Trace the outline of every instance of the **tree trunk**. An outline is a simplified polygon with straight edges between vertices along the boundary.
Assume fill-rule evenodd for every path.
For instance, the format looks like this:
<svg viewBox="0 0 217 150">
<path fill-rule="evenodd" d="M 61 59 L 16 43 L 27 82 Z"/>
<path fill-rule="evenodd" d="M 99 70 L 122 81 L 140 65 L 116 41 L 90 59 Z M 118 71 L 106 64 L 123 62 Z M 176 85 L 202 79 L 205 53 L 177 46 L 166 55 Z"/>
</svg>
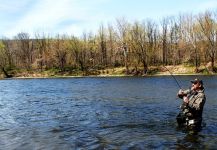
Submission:
<svg viewBox="0 0 217 150">
<path fill-rule="evenodd" d="M 212 57 L 211 60 L 211 69 L 213 73 L 215 71 L 214 67 L 214 63 L 215 63 L 214 57 Z"/>
<path fill-rule="evenodd" d="M 2 70 L 6 77 L 7 78 L 11 78 L 12 76 L 13 75 L 9 75 L 4 68 L 3 66 L 2 69 Z"/>
<path fill-rule="evenodd" d="M 143 70 L 144 74 L 147 74 L 148 70 L 148 66 L 146 62 L 144 60 L 143 62 Z"/>
<path fill-rule="evenodd" d="M 198 73 L 199 71 L 198 66 L 199 68 L 199 62 L 197 53 L 197 49 L 195 47 L 195 72 Z"/>
</svg>

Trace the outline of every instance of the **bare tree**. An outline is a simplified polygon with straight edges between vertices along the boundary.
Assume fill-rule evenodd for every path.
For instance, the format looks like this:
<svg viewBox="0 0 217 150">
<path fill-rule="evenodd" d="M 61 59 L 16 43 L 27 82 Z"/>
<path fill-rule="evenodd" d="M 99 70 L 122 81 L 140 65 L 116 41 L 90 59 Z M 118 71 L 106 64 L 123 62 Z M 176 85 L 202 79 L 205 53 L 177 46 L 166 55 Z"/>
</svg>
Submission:
<svg viewBox="0 0 217 150">
<path fill-rule="evenodd" d="M 204 15 L 200 14 L 198 18 L 199 23 L 201 28 L 201 30 L 205 38 L 205 39 L 209 46 L 207 49 L 207 51 L 211 60 L 211 70 L 214 71 L 215 71 L 214 68 L 216 52 L 217 44 L 217 34 L 216 19 L 215 21 L 214 16 L 212 12 L 207 11 Z"/>
<path fill-rule="evenodd" d="M 164 18 L 161 25 L 162 25 L 162 50 L 163 64 L 167 65 L 168 61 L 167 55 L 168 53 L 168 49 L 167 44 L 168 46 L 167 42 L 168 44 L 167 40 L 168 42 L 168 30 L 169 26 L 168 28 L 169 24 L 169 18 Z"/>
<path fill-rule="evenodd" d="M 12 48 L 11 47 L 11 43 L 12 45 L 13 41 L 8 39 L 2 39 L 2 43 L 4 46 L 5 54 L 7 58 L 8 63 L 8 67 L 11 68 L 14 66 L 13 62 L 13 58 L 14 52 Z"/>
<path fill-rule="evenodd" d="M 106 40 L 107 37 L 106 36 L 105 29 L 103 25 L 101 25 L 99 31 L 99 44 L 101 45 L 99 45 L 102 56 L 101 57 L 101 63 L 104 65 L 102 66 L 107 66 L 107 47 L 106 43 L 107 39 Z"/>
<path fill-rule="evenodd" d="M 200 30 L 199 32 L 197 24 L 196 20 L 195 20 L 193 15 L 186 15 L 184 19 L 183 17 L 182 24 L 184 28 L 184 32 L 186 40 L 187 41 L 185 41 L 187 45 L 190 45 L 191 53 L 191 55 L 190 55 L 193 59 L 195 63 L 194 62 L 195 66 L 195 72 L 198 72 L 199 70 L 200 63 L 199 46 L 198 44 L 200 39 Z"/>
<path fill-rule="evenodd" d="M 25 66 L 26 69 L 31 69 L 31 65 L 33 61 L 33 42 L 34 41 L 30 40 L 30 37 L 28 33 L 20 33 L 15 37 L 17 38 L 17 42 L 19 51 L 18 54 L 20 58 L 20 60 L 23 66 Z"/>
<path fill-rule="evenodd" d="M 137 22 L 135 22 L 132 28 L 131 33 L 131 44 L 132 48 L 134 51 L 137 57 L 137 60 L 143 64 L 143 73 L 146 74 L 148 70 L 148 65 L 147 60 L 148 62 L 148 57 L 146 56 L 148 56 L 147 52 L 148 48 L 148 41 L 146 41 L 147 37 L 146 30 L 146 26 L 144 26 L 145 24 L 142 25 Z"/>
<path fill-rule="evenodd" d="M 42 72 L 44 66 L 46 66 L 46 53 L 48 44 L 46 38 L 45 34 L 42 35 L 42 38 L 39 34 L 35 34 L 35 48 L 37 52 L 36 58 L 36 62 Z"/>
<path fill-rule="evenodd" d="M 148 61 L 145 63 L 149 64 L 147 63 L 152 63 L 154 61 L 154 57 L 155 49 L 154 50 L 156 43 L 156 29 L 157 31 L 156 27 L 157 27 L 155 23 L 156 22 L 154 22 L 151 20 L 147 20 L 145 24 L 144 23 L 143 27 L 147 35 L 147 39 L 146 43 L 147 45 L 147 49 Z"/>
<path fill-rule="evenodd" d="M 58 65 L 61 71 L 65 71 L 64 70 L 66 64 L 67 52 L 65 46 L 64 48 L 64 43 L 66 39 L 64 37 L 60 38 L 60 35 L 57 35 L 57 37 L 54 44 L 55 44 L 55 53 L 54 55 L 56 59 Z"/>
<path fill-rule="evenodd" d="M 118 47 L 123 47 L 119 50 L 123 51 L 124 61 L 125 66 L 126 70 L 127 75 L 129 72 L 129 65 L 128 63 L 129 59 L 128 61 L 129 57 L 128 55 L 129 49 L 129 44 L 128 46 L 129 36 L 130 26 L 128 22 L 125 18 L 123 18 L 115 20 L 117 21 L 118 35 L 119 41 L 121 46 Z"/>
<path fill-rule="evenodd" d="M 9 75 L 5 69 L 5 66 L 6 68 L 8 64 L 8 60 L 6 48 L 3 42 L 1 40 L 0 43 L 0 67 L 3 72 L 6 78 L 7 77 L 8 78 L 13 76 Z"/>
<path fill-rule="evenodd" d="M 85 71 L 86 59 L 86 53 L 85 49 L 84 42 L 77 38 L 78 37 L 72 36 L 70 40 L 70 42 L 68 48 L 69 49 L 72 56 L 75 60 L 76 65 L 78 65 L 80 67 L 81 71 Z"/>
<path fill-rule="evenodd" d="M 0 67 L 2 67 L 6 66 L 7 62 L 7 59 L 5 50 L 5 46 L 1 40 L 0 43 Z"/>
<path fill-rule="evenodd" d="M 168 53 L 170 60 L 169 62 L 173 64 L 174 65 L 179 64 L 180 62 L 180 53 L 178 45 L 180 38 L 179 34 L 180 30 L 178 29 L 180 29 L 179 25 L 176 21 L 175 18 L 170 18 L 170 23 L 169 36 L 170 34 L 169 39 L 169 46 L 168 44 L 169 51 L 169 55 Z"/>
<path fill-rule="evenodd" d="M 115 65 L 115 56 L 116 58 L 115 51 L 115 46 L 117 42 L 115 33 L 114 28 L 110 25 L 108 25 L 108 47 L 107 45 L 109 54 L 109 57 L 108 55 L 109 61 L 109 65 L 110 63 L 112 67 L 113 66 Z"/>
</svg>

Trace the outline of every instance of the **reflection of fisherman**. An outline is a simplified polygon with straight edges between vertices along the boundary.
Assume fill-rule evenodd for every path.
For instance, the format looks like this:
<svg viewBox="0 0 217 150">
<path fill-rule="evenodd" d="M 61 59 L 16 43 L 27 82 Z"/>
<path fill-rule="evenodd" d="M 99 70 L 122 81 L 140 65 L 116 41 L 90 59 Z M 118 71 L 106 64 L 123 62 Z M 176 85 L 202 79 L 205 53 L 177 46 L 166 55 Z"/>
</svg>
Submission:
<svg viewBox="0 0 217 150">
<path fill-rule="evenodd" d="M 179 98 L 183 99 L 183 103 L 181 107 L 181 111 L 176 118 L 178 123 L 180 126 L 184 125 L 188 127 L 199 128 L 201 127 L 202 117 L 203 107 L 205 103 L 206 99 L 204 92 L 204 89 L 202 80 L 196 79 L 192 81 L 191 80 L 192 85 L 191 89 L 187 90 L 179 90 L 178 94 L 177 94 Z"/>
</svg>

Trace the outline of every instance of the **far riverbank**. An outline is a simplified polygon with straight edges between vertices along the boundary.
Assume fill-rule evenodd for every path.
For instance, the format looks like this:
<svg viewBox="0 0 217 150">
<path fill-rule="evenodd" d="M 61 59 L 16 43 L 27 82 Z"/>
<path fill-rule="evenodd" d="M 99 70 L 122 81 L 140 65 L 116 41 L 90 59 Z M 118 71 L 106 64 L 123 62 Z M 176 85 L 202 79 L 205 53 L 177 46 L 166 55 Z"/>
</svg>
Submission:
<svg viewBox="0 0 217 150">
<path fill-rule="evenodd" d="M 138 69 L 133 68 L 129 68 L 128 72 L 127 72 L 125 67 L 111 68 L 99 70 L 90 70 L 83 72 L 79 70 L 69 70 L 61 71 L 57 69 L 46 70 L 42 71 L 34 70 L 29 71 L 23 70 L 13 70 L 9 71 L 9 74 L 11 74 L 13 78 L 48 78 L 69 77 L 113 77 L 134 76 L 159 76 L 172 75 L 170 74 L 177 75 L 217 75 L 217 74 L 210 71 L 205 67 L 200 67 L 198 72 L 195 72 L 195 68 L 191 66 L 177 65 L 176 66 L 170 65 L 171 66 L 167 66 L 149 67 L 148 73 L 144 74 L 142 68 L 136 68 Z M 0 78 L 5 78 L 4 74 L 2 72 Z"/>
</svg>

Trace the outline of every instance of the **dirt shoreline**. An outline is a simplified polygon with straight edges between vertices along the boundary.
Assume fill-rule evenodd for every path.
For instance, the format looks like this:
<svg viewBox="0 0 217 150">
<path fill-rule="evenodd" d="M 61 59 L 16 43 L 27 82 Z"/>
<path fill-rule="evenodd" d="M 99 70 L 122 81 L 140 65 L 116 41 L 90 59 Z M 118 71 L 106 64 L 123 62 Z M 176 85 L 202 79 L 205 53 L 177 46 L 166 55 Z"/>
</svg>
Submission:
<svg viewBox="0 0 217 150">
<path fill-rule="evenodd" d="M 170 76 L 171 74 L 175 76 L 198 76 L 205 75 L 203 76 L 212 75 L 217 75 L 217 73 L 207 72 L 209 71 L 204 71 L 205 69 L 204 68 L 200 68 L 201 72 L 197 73 L 194 72 L 194 67 L 185 66 L 181 65 L 176 65 L 178 66 L 165 66 L 151 67 L 149 68 L 149 72 L 146 74 L 142 74 L 143 70 L 141 68 L 136 71 L 132 68 L 130 68 L 130 70 L 126 75 L 126 69 L 123 67 L 106 69 L 102 70 L 94 70 L 87 72 L 76 71 L 72 72 L 67 71 L 63 72 L 59 72 L 45 71 L 41 72 L 35 71 L 24 71 L 16 72 L 14 71 L 12 79 L 23 79 L 50 78 L 72 78 L 93 77 L 139 77 L 160 76 Z M 0 80 L 1 79 L 5 78 L 3 74 L 0 76 Z"/>
<path fill-rule="evenodd" d="M 13 77 L 10 79 L 44 79 L 51 78 L 49 79 L 56 78 L 89 78 L 87 77 L 94 78 L 99 78 L 112 77 L 110 78 L 115 77 L 150 77 L 154 76 L 152 77 L 157 76 L 171 76 L 171 74 L 167 74 L 163 73 L 162 74 L 146 75 L 139 76 L 129 75 L 97 75 L 81 76 L 40 76 L 42 77 L 38 76 L 37 77 L 33 76 L 29 76 L 27 77 L 25 76 Z M 213 76 L 217 75 L 217 74 L 172 74 L 175 76 Z"/>
</svg>

